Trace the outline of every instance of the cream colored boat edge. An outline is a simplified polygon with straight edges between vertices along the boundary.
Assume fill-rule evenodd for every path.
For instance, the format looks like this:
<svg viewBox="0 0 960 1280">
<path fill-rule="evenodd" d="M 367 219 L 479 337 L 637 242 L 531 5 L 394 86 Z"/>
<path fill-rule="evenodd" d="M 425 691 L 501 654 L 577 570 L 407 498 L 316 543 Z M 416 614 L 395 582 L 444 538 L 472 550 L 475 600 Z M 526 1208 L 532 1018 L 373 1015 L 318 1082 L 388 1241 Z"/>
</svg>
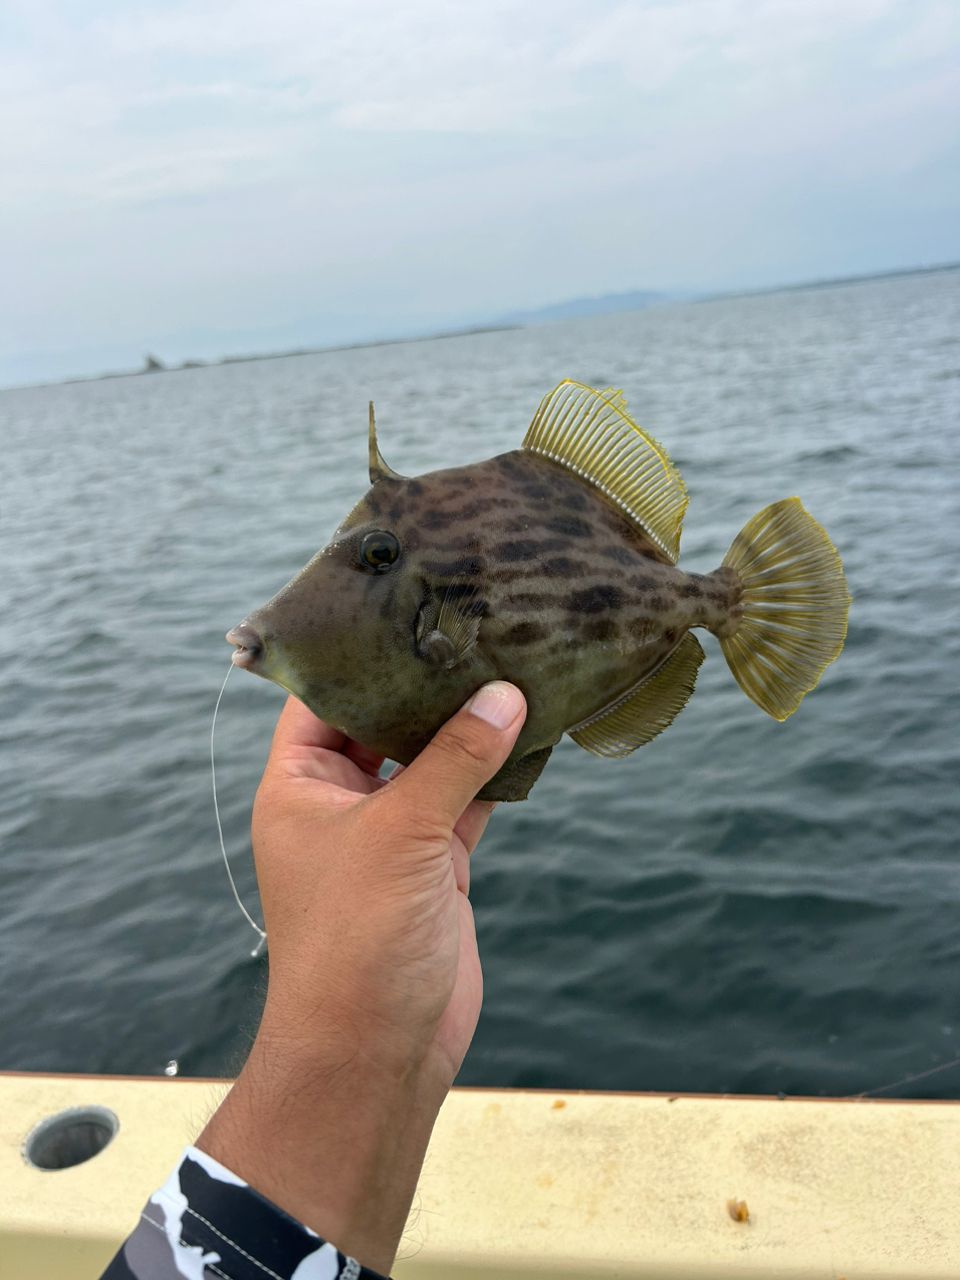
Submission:
<svg viewBox="0 0 960 1280">
<path fill-rule="evenodd" d="M 455 1090 L 441 1112 L 394 1275 L 400 1280 L 519 1280 L 534 1276 L 688 1280 L 811 1280 L 956 1280 L 960 1275 L 960 1106 L 953 1104 L 472 1090 Z M 226 1082 L 16 1074 L 0 1074 L 0 1275 L 5 1280 L 93 1280 L 131 1227 L 148 1195 L 163 1181 L 184 1145 L 192 1140 L 227 1088 Z M 100 1153 L 73 1168 L 32 1168 L 24 1153 L 28 1137 L 44 1119 L 73 1108 L 90 1109 L 106 1137 L 115 1115 L 118 1131 Z"/>
</svg>

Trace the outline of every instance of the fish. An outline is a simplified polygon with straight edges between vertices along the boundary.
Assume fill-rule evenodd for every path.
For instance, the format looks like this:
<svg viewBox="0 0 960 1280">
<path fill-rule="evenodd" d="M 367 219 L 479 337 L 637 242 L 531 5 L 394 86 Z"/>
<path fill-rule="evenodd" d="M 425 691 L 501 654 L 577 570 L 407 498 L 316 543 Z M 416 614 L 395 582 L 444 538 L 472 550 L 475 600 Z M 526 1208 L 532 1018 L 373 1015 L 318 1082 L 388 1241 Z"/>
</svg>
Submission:
<svg viewBox="0 0 960 1280">
<path fill-rule="evenodd" d="M 851 600 L 840 556 L 825 531 L 795 496 L 775 502 L 754 516 L 736 536 L 720 566 L 704 575 L 677 567 L 687 493 L 682 478 L 659 443 L 630 417 L 622 390 L 594 388 L 567 378 L 543 398 L 519 448 L 482 461 L 407 478 L 390 469 L 379 450 L 374 405 L 368 405 L 369 488 L 323 548 L 272 599 L 227 633 L 233 664 L 286 688 L 322 719 L 382 757 L 407 764 L 480 685 L 499 678 L 520 687 L 529 711 L 512 753 L 478 798 L 494 801 L 525 800 L 563 734 L 592 754 L 615 760 L 649 743 L 670 725 L 689 700 L 705 652 L 693 631 L 711 631 L 741 689 L 778 722 L 789 718 L 843 648 Z"/>
</svg>

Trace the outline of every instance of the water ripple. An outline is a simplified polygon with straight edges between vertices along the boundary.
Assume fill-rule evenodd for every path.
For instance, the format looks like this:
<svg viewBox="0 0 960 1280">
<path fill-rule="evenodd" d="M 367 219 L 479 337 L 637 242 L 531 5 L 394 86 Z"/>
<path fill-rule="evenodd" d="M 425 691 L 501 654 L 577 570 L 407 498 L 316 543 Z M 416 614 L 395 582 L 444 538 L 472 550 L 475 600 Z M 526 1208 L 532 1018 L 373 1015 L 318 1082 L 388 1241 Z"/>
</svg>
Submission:
<svg viewBox="0 0 960 1280">
<path fill-rule="evenodd" d="M 219 865 L 205 757 L 209 720 L 228 657 L 222 632 L 279 587 L 327 537 L 365 485 L 365 402 L 376 399 L 383 447 L 395 467 L 412 474 L 515 447 L 542 392 L 562 376 L 624 386 L 635 412 L 681 463 L 691 494 L 682 563 L 712 569 L 750 514 L 772 499 L 798 492 L 842 547 L 855 599 L 845 656 L 788 726 L 770 723 L 739 693 L 712 641 L 693 701 L 667 734 L 623 763 L 599 761 L 564 742 L 527 805 L 501 807 L 475 860 L 473 894 L 486 971 L 486 1009 L 462 1079 L 490 1085 L 858 1093 L 955 1057 L 958 900 L 960 572 L 956 502 L 960 272 L 945 272 L 834 289 L 679 305 L 522 331 L 4 394 L 3 617 L 16 628 L 0 691 L 0 887 L 7 980 L 0 991 L 3 1068 L 159 1073 L 172 1056 L 189 1075 L 236 1070 L 257 1022 L 266 965 L 249 961 L 247 928 L 231 904 Z M 244 898 L 256 904 L 248 831 L 251 799 L 282 697 L 261 682 L 234 680 L 223 703 L 219 776 L 226 837 Z M 903 1093 L 957 1095 L 960 1075 L 931 1076 Z"/>
</svg>

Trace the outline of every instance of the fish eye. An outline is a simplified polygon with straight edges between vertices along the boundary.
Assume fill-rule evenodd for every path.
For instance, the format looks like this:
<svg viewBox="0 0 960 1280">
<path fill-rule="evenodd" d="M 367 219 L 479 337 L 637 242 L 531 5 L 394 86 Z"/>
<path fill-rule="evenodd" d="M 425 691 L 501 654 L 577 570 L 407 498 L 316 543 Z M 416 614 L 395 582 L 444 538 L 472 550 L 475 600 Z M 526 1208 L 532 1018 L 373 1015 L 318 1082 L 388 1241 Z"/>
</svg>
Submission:
<svg viewBox="0 0 960 1280">
<path fill-rule="evenodd" d="M 360 558 L 364 565 L 379 572 L 385 571 L 393 565 L 400 555 L 400 545 L 396 537 L 388 531 L 373 531 L 365 535 L 360 544 Z"/>
</svg>

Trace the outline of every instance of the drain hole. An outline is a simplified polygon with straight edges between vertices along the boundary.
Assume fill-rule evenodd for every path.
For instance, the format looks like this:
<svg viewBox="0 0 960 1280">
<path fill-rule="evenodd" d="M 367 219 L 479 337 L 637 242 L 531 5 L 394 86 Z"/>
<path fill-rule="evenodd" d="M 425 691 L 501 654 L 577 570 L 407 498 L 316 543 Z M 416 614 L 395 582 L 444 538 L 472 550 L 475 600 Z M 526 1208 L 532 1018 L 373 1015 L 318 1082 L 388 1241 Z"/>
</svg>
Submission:
<svg viewBox="0 0 960 1280">
<path fill-rule="evenodd" d="M 43 1120 L 27 1136 L 23 1150 L 27 1162 L 36 1168 L 43 1170 L 57 1170 L 76 1166 L 94 1157 L 110 1143 L 119 1129 L 119 1121 L 115 1114 L 105 1107 L 91 1106 L 67 1109 Z"/>
</svg>

